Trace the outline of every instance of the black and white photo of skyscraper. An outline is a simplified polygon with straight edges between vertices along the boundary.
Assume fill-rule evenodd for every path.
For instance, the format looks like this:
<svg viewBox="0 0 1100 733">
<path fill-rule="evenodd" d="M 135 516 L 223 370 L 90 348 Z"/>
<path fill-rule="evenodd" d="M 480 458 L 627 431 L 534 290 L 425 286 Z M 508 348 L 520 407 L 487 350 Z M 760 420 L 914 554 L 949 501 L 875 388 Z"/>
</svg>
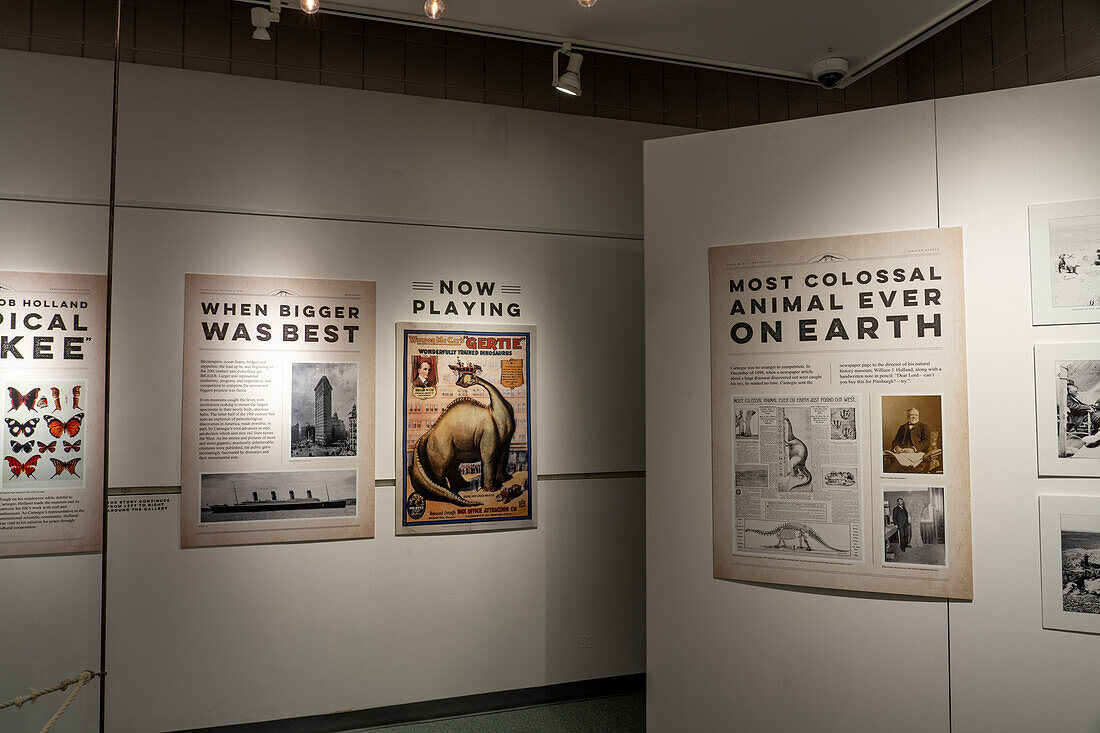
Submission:
<svg viewBox="0 0 1100 733">
<path fill-rule="evenodd" d="M 357 363 L 326 363 L 303 362 L 291 364 L 291 394 L 290 439 L 291 455 L 296 458 L 336 456 L 354 456 L 357 452 Z"/>
</svg>

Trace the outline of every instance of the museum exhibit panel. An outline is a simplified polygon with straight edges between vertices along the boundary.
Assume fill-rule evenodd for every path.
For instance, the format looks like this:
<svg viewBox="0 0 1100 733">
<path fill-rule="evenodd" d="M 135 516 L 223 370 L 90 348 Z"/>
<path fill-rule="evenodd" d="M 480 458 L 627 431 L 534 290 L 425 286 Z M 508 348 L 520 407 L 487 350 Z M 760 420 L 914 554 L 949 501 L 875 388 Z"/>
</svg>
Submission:
<svg viewBox="0 0 1100 733">
<path fill-rule="evenodd" d="M 0 705 L 0 730 L 121 732 L 365 727 L 473 715 L 523 708 L 531 729 L 568 727 L 550 703 L 613 702 L 586 711 L 585 730 L 1091 730 L 1097 721 L 1092 660 L 1100 649 L 1100 511 L 1093 454 L 1100 441 L 1100 347 L 1093 302 L 1100 262 L 1100 11 L 1092 0 L 933 0 L 817 22 L 809 39 L 781 3 L 754 13 L 775 27 L 765 35 L 737 3 L 716 23 L 710 2 L 662 20 L 648 7 L 629 25 L 611 0 L 538 6 L 352 0 L 333 7 L 255 0 L 5 0 L 0 3 L 0 430 Z M 666 28 L 679 45 L 648 52 L 644 34 Z M 749 59 L 749 51 L 796 57 L 790 68 Z M 862 50 L 825 46 L 826 27 Z"/>
</svg>

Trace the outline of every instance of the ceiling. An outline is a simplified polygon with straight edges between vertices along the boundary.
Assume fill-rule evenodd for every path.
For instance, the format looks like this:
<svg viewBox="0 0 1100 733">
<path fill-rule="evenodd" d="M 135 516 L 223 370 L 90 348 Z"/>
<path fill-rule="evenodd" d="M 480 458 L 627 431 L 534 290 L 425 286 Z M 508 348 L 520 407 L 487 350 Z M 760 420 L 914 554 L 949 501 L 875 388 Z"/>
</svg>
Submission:
<svg viewBox="0 0 1100 733">
<path fill-rule="evenodd" d="M 989 0 L 598 0 L 590 10 L 580 7 L 576 0 L 449 0 L 442 20 L 431 22 L 422 14 L 422 0 L 322 0 L 323 8 L 406 22 L 423 22 L 452 29 L 465 29 L 533 40 L 559 42 L 567 40 L 580 47 L 751 72 L 792 79 L 809 79 L 811 63 L 825 56 L 844 56 L 850 63 L 849 82 L 941 28 L 984 4 Z"/>
</svg>

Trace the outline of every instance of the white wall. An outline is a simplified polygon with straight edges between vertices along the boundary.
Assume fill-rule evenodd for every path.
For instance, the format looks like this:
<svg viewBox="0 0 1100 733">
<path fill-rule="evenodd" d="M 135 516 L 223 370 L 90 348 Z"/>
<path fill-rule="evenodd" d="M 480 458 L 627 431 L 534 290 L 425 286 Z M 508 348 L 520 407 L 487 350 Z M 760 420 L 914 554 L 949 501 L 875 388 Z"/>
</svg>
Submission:
<svg viewBox="0 0 1100 733">
<path fill-rule="evenodd" d="M 924 103 L 649 142 L 645 152 L 646 237 L 647 655 L 647 717 L 650 730 L 869 730 L 914 731 L 947 730 L 947 610 L 942 602 L 864 596 L 715 580 L 712 572 L 711 501 L 711 458 L 707 246 L 937 226 L 933 104 Z"/>
<path fill-rule="evenodd" d="M 647 143 L 646 149 L 647 555 L 647 715 L 651 731 L 803 728 L 821 731 L 1094 731 L 1100 721 L 1095 702 L 1097 637 L 1041 629 L 1036 494 L 1095 492 L 1095 480 L 1036 479 L 1032 347 L 1038 341 L 1096 340 L 1097 326 L 1031 328 L 1027 204 L 1100 196 L 1100 79 L 1090 79 Z M 974 602 L 968 603 L 875 597 L 729 582 L 711 578 L 711 537 L 698 531 L 711 521 L 708 352 L 706 247 L 711 245 L 929 227 L 964 226 L 972 463 Z M 684 355 L 674 380 L 661 380 L 671 355 Z"/>
<path fill-rule="evenodd" d="M 1028 204 L 1100 198 L 1100 77 L 946 100 L 937 103 L 941 219 L 944 226 L 963 225 L 966 249 L 974 531 L 974 603 L 951 605 L 952 672 L 954 733 L 996 730 L 1096 731 L 1100 726 L 1100 711 L 1096 697 L 1100 636 L 1042 629 L 1037 496 L 1042 493 L 1098 495 L 1097 479 L 1037 478 L 1033 344 L 1100 340 L 1100 325 L 1031 327 Z"/>
<path fill-rule="evenodd" d="M 644 470 L 642 380 L 641 142 L 676 131 L 665 127 L 126 65 L 121 77 L 114 307 L 110 484 L 115 487 L 179 484 L 182 292 L 184 272 L 371 279 L 378 281 L 377 478 L 394 478 L 394 321 L 465 319 L 412 314 L 412 280 L 477 279 L 523 285 L 521 323 L 538 326 L 536 425 L 539 474 L 619 472 Z M 382 487 L 376 495 L 376 539 L 346 542 L 179 550 L 177 498 L 165 512 L 112 514 L 109 545 L 108 722 L 111 731 L 175 729 L 313 714 L 643 672 L 643 479 L 544 480 L 540 485 L 538 530 L 395 539 L 393 487 Z M 581 635 L 592 636 L 592 648 L 581 648 Z"/>
<path fill-rule="evenodd" d="M 44 203 L 50 201 L 107 202 L 109 190 L 111 89 L 110 64 L 0 50 L 0 241 L 0 270 L 105 273 L 107 256 L 107 206 Z M 100 668 L 100 554 L 0 558 L 0 702 L 27 693 L 28 687 L 45 688 L 88 669 Z M 0 729 L 17 733 L 37 732 L 63 701 L 66 693 L 53 693 L 32 705 L 0 711 Z M 54 728 L 58 733 L 94 730 L 98 725 L 99 681 L 84 687 L 76 701 Z"/>
</svg>

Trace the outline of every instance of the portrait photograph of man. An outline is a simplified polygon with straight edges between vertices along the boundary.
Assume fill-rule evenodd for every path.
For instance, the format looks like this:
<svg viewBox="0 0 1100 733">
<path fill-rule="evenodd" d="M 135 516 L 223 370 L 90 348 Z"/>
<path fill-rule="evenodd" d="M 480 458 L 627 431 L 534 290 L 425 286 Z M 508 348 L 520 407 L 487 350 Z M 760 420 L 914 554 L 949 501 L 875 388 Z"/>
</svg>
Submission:
<svg viewBox="0 0 1100 733">
<path fill-rule="evenodd" d="M 884 539 L 884 558 L 886 563 L 939 566 L 946 565 L 946 523 L 943 487 L 915 487 L 902 491 L 883 491 Z"/>
<path fill-rule="evenodd" d="M 893 473 L 943 474 L 943 460 L 941 396 L 937 395 L 893 395 L 882 397 L 882 421 L 883 473 Z"/>
<path fill-rule="evenodd" d="M 436 364 L 437 356 L 430 356 L 417 355 L 413 357 L 411 367 L 411 383 L 414 388 L 428 389 L 436 386 L 438 378 Z"/>
</svg>

